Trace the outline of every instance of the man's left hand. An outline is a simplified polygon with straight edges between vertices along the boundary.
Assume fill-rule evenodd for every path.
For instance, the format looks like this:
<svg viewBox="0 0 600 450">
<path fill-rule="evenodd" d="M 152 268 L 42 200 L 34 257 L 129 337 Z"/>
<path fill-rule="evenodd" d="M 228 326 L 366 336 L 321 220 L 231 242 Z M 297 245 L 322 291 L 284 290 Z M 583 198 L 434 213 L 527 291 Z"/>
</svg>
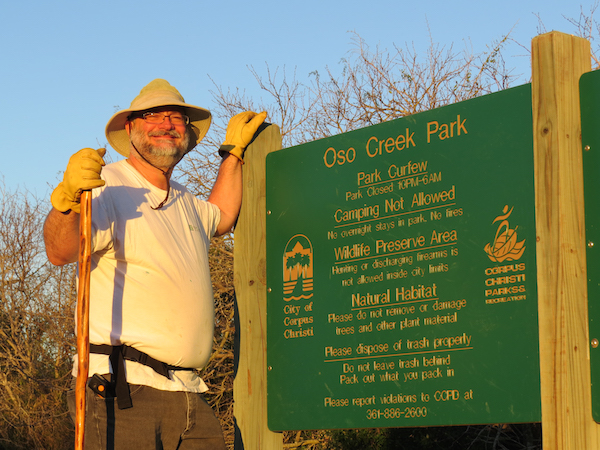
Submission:
<svg viewBox="0 0 600 450">
<path fill-rule="evenodd" d="M 243 162 L 243 157 L 246 147 L 248 146 L 256 132 L 267 116 L 266 110 L 258 114 L 251 111 L 247 111 L 235 115 L 230 121 L 227 128 L 225 140 L 218 151 L 222 157 L 226 153 L 236 156 L 239 160 Z"/>
</svg>

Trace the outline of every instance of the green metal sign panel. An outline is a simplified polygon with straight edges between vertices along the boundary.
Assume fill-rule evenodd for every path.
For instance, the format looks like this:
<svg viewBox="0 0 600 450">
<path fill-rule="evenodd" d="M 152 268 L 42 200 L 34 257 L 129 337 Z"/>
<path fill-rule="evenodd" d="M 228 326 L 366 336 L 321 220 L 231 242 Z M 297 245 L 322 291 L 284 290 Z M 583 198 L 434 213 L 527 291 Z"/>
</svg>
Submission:
<svg viewBox="0 0 600 450">
<path fill-rule="evenodd" d="M 600 347 L 598 343 L 600 339 L 600 278 L 599 274 L 600 262 L 600 204 L 598 197 L 600 190 L 600 117 L 600 72 L 594 71 L 583 75 L 580 80 L 580 95 L 583 155 L 585 218 L 586 239 L 588 243 L 586 259 L 587 263 L 588 289 L 588 307 L 590 342 L 590 357 L 592 392 L 592 413 L 595 421 L 600 423 Z"/>
<path fill-rule="evenodd" d="M 531 88 L 527 85 L 272 153 L 267 158 L 267 315 L 268 419 L 271 430 L 284 430 L 532 422 L 541 421 L 537 310 Z"/>
</svg>

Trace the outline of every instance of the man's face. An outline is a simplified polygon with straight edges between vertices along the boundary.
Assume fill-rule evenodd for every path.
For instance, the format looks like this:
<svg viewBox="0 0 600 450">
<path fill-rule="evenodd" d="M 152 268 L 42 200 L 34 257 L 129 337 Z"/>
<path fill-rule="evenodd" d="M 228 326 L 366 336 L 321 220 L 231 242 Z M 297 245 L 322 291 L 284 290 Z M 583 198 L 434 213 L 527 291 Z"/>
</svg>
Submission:
<svg viewBox="0 0 600 450">
<path fill-rule="evenodd" d="M 185 123 L 179 124 L 173 124 L 169 116 L 181 116 L 185 111 L 169 107 L 165 108 L 152 109 L 151 112 L 164 117 L 163 123 L 150 123 L 139 116 L 130 122 L 130 138 L 138 152 L 151 163 L 157 167 L 167 169 L 174 167 L 188 150 L 190 136 Z"/>
</svg>

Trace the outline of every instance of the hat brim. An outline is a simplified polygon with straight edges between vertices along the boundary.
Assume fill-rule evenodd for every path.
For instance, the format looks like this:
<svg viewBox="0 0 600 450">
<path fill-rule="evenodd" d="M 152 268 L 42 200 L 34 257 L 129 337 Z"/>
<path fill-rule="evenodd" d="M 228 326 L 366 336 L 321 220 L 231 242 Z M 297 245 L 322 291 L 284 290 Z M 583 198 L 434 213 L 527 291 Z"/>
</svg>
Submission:
<svg viewBox="0 0 600 450">
<path fill-rule="evenodd" d="M 109 143 L 117 152 L 126 157 L 129 157 L 130 145 L 130 139 L 125 127 L 128 118 L 132 113 L 139 112 L 158 107 L 171 106 L 183 107 L 190 118 L 190 123 L 187 130 L 193 134 L 187 151 L 192 150 L 204 137 L 208 131 L 211 123 L 211 113 L 206 109 L 185 103 L 181 102 L 173 102 L 173 97 L 169 96 L 169 101 L 165 103 L 158 98 L 154 98 L 142 105 L 117 112 L 109 120 L 106 126 L 105 134 Z"/>
</svg>

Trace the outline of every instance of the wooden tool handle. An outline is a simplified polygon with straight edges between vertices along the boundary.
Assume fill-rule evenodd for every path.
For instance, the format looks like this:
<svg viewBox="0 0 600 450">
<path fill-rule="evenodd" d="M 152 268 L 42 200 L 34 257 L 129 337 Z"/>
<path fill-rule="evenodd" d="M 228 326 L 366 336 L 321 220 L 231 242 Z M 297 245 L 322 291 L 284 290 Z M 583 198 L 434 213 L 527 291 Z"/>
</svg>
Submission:
<svg viewBox="0 0 600 450">
<path fill-rule="evenodd" d="M 84 191 L 81 196 L 80 231 L 79 262 L 79 282 L 77 304 L 77 338 L 78 372 L 76 383 L 76 423 L 75 450 L 83 450 L 86 406 L 86 387 L 89 369 L 89 298 L 91 263 L 91 191 Z"/>
</svg>

